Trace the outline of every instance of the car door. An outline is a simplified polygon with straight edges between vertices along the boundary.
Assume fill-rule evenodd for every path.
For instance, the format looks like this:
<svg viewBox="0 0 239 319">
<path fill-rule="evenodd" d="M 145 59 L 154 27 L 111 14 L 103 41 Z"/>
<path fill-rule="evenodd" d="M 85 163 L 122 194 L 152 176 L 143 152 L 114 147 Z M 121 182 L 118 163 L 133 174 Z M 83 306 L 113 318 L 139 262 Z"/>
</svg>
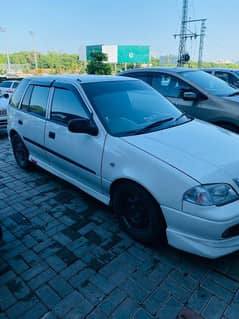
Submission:
<svg viewBox="0 0 239 319">
<path fill-rule="evenodd" d="M 90 113 L 79 92 L 74 85 L 66 83 L 55 82 L 52 89 L 53 90 L 49 118 L 46 125 L 45 138 L 45 145 L 50 163 L 55 172 L 61 175 L 64 174 L 68 179 L 74 180 L 83 185 L 97 191 L 101 191 L 101 165 L 105 135 L 102 131 L 96 137 L 85 133 L 74 133 L 69 131 L 68 124 L 70 120 L 78 118 L 90 118 Z"/>
<path fill-rule="evenodd" d="M 39 85 L 29 85 L 22 100 L 17 116 L 17 121 L 16 123 L 18 132 L 21 136 L 29 151 L 31 157 L 35 160 L 46 161 L 46 153 L 44 149 L 44 135 L 46 120 L 46 112 L 50 90 L 49 86 Z"/>
</svg>

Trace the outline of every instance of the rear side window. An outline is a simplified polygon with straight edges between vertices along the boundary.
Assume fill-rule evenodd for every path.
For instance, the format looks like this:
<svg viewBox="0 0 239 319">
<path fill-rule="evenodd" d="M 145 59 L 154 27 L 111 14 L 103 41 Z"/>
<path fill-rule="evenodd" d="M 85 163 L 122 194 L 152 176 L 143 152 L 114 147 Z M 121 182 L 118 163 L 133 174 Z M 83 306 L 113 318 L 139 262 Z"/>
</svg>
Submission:
<svg viewBox="0 0 239 319">
<path fill-rule="evenodd" d="M 41 86 L 34 86 L 30 85 L 27 89 L 23 99 L 21 105 L 20 109 L 27 112 L 43 117 L 45 117 L 48 99 L 50 89 L 49 87 Z"/>
<path fill-rule="evenodd" d="M 27 90 L 22 101 L 21 106 L 21 110 L 28 111 L 29 106 L 30 102 L 31 95 L 33 87 L 31 86 L 30 85 L 27 89 Z"/>
<path fill-rule="evenodd" d="M 47 104 L 49 93 L 50 88 L 49 87 L 39 86 L 34 86 L 33 89 L 31 96 L 28 112 L 34 113 L 34 114 L 45 117 Z"/>
<path fill-rule="evenodd" d="M 17 108 L 19 105 L 21 99 L 24 93 L 26 87 L 29 82 L 29 80 L 27 79 L 23 79 L 19 84 L 15 92 L 12 96 L 10 100 L 10 106 Z"/>
</svg>

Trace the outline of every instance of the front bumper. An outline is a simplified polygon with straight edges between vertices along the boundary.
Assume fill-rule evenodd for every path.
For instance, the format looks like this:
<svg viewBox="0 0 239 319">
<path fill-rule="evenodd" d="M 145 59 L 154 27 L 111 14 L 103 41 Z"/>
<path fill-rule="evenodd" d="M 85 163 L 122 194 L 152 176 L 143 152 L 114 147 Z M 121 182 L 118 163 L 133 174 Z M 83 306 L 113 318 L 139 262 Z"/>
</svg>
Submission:
<svg viewBox="0 0 239 319">
<path fill-rule="evenodd" d="M 239 235 L 225 239 L 221 236 L 227 229 L 238 224 L 239 224 L 239 201 L 220 207 L 215 207 L 211 208 L 212 212 L 212 216 L 214 216 L 216 210 L 218 210 L 218 215 L 216 219 L 209 219 L 204 216 L 199 216 L 170 208 L 165 206 L 161 207 L 165 217 L 167 225 L 167 235 L 168 243 L 174 247 L 198 255 L 209 258 L 217 258 L 239 250 Z M 218 216 L 222 216 L 219 220 Z M 207 208 L 209 213 L 210 209 Z"/>
</svg>

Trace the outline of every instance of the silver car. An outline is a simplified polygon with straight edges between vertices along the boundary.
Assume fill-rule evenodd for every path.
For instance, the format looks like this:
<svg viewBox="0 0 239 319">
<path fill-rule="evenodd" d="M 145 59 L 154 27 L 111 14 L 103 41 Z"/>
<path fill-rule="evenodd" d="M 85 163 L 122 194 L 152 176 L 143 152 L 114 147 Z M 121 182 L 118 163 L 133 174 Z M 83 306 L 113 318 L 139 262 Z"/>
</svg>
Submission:
<svg viewBox="0 0 239 319">
<path fill-rule="evenodd" d="M 120 75 L 132 77 L 140 79 L 146 82 L 166 97 L 176 106 L 182 111 L 192 116 L 215 124 L 231 130 L 235 132 L 239 132 L 239 91 L 233 88 L 225 82 L 201 70 L 182 68 L 146 68 L 144 69 L 134 69 L 123 72 L 118 75 Z"/>
<path fill-rule="evenodd" d="M 9 93 L 8 95 L 7 93 L 2 96 L 0 96 L 0 134 L 2 133 L 6 133 L 7 129 L 7 107 L 9 100 Z"/>
<path fill-rule="evenodd" d="M 233 87 L 235 88 L 239 88 L 239 69 L 221 68 L 203 68 L 202 70 L 219 78 L 223 80 Z"/>
</svg>

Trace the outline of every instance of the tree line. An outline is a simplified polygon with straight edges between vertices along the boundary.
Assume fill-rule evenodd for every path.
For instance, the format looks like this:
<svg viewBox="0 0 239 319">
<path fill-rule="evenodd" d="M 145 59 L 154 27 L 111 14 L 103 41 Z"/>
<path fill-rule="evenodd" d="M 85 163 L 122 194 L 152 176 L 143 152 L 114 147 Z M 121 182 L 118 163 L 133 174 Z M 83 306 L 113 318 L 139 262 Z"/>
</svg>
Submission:
<svg viewBox="0 0 239 319">
<path fill-rule="evenodd" d="M 38 68 L 49 73 L 80 73 L 101 74 L 111 74 L 118 71 L 122 70 L 124 67 L 124 65 L 118 65 L 113 67 L 107 63 L 107 55 L 101 52 L 92 52 L 91 55 L 92 60 L 87 63 L 79 60 L 78 54 L 74 54 L 62 53 L 55 52 L 41 53 L 37 52 L 37 56 Z M 11 65 L 12 64 L 23 65 L 23 71 L 27 73 L 33 71 L 35 68 L 34 56 L 34 52 L 24 51 L 16 52 L 9 55 Z M 219 64 L 212 62 L 204 62 L 202 67 L 218 67 L 239 68 L 239 64 Z M 0 74 L 4 74 L 6 71 L 6 67 L 2 66 L 7 64 L 7 58 L 6 54 L 0 54 Z M 155 57 L 151 57 L 151 66 L 172 66 L 174 65 L 166 65 L 160 63 L 160 59 Z M 184 65 L 194 68 L 197 68 L 197 63 L 193 61 L 189 61 L 188 65 Z M 127 67 L 128 68 L 140 67 L 142 65 L 128 64 Z"/>
</svg>

